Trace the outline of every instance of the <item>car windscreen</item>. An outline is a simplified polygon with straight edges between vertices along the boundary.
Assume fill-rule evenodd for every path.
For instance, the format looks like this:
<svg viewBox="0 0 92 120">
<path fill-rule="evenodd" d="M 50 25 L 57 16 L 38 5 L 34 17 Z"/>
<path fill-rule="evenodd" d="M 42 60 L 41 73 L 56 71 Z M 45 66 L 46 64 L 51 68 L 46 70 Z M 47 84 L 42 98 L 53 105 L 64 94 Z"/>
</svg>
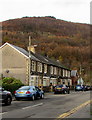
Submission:
<svg viewBox="0 0 92 120">
<path fill-rule="evenodd" d="M 22 90 L 29 90 L 31 88 L 28 86 L 24 86 L 18 89 Z"/>
</svg>

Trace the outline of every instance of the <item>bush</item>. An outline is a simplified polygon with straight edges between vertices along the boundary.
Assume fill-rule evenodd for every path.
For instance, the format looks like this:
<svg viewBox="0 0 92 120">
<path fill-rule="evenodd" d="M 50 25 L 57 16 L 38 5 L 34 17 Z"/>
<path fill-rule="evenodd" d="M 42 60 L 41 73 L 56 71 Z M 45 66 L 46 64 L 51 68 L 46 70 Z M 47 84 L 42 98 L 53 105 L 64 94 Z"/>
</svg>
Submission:
<svg viewBox="0 0 92 120">
<path fill-rule="evenodd" d="M 2 82 L 2 86 L 4 89 L 10 91 L 13 95 L 14 93 L 14 91 L 18 89 L 20 87 L 24 85 L 21 81 L 15 78 L 3 78 Z"/>
</svg>

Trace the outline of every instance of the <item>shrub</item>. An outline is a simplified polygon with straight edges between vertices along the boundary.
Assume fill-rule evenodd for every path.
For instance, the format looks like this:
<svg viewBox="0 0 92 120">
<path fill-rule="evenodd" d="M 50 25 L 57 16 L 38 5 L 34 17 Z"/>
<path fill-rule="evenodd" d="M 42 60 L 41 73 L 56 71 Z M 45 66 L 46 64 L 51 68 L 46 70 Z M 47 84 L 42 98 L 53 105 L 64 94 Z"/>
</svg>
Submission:
<svg viewBox="0 0 92 120">
<path fill-rule="evenodd" d="M 7 78 L 3 78 L 2 82 L 2 86 L 5 90 L 9 90 L 13 95 L 14 93 L 14 91 L 18 89 L 20 87 L 24 85 L 21 81 L 15 78 L 9 78 L 11 77 Z"/>
</svg>

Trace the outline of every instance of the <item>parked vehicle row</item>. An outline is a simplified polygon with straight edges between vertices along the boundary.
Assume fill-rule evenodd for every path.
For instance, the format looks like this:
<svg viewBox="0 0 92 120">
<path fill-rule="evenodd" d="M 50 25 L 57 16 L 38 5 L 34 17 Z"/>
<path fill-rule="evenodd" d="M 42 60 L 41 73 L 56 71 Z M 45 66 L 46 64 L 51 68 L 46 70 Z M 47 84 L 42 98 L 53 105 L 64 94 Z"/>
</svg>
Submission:
<svg viewBox="0 0 92 120">
<path fill-rule="evenodd" d="M 85 91 L 92 90 L 92 87 L 88 85 L 76 85 L 75 87 L 75 91 Z"/>
<path fill-rule="evenodd" d="M 23 86 L 21 87 L 17 90 L 14 92 L 14 96 L 16 100 L 27 99 L 32 100 L 32 101 L 38 98 L 43 99 L 44 97 L 44 91 L 43 91 L 37 87 L 35 86 Z M 6 105 L 10 105 L 12 101 L 12 95 L 10 91 L 4 90 L 4 88 L 0 87 L 0 101 Z M 54 87 L 54 94 L 60 93 L 61 95 L 61 93 L 65 94 L 69 94 L 70 93 L 70 89 L 69 86 L 62 84 L 60 85 L 58 85 Z M 75 91 L 85 91 L 92 90 L 92 86 L 84 85 L 76 85 L 75 87 Z"/>
</svg>

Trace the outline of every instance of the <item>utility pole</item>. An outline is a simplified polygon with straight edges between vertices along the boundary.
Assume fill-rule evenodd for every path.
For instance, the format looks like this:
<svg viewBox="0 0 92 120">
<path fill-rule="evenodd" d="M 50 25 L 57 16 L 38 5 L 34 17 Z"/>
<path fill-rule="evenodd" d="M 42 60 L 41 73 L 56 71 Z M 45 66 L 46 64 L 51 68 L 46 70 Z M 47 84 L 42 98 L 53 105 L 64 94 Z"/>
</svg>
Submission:
<svg viewBox="0 0 92 120">
<path fill-rule="evenodd" d="M 31 53 L 30 49 L 31 43 L 31 37 L 29 35 L 29 75 L 28 86 L 30 82 L 31 69 Z"/>
<path fill-rule="evenodd" d="M 82 75 L 82 66 L 80 64 L 80 84 L 83 84 Z"/>
</svg>

